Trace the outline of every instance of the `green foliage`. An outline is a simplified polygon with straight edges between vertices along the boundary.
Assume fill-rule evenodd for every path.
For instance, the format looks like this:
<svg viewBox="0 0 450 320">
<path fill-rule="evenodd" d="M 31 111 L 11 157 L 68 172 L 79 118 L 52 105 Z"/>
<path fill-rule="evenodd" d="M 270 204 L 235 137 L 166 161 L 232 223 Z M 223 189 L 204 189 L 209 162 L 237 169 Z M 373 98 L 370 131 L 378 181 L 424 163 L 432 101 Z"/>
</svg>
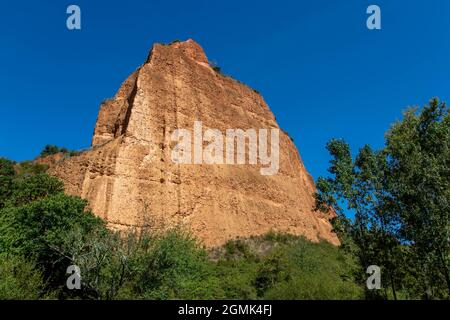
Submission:
<svg viewBox="0 0 450 320">
<path fill-rule="evenodd" d="M 280 233 L 271 232 L 264 236 L 235 241 L 240 243 L 244 242 L 246 249 L 252 253 L 246 256 L 242 255 L 238 259 L 227 252 L 231 245 L 226 245 L 227 249 L 218 263 L 223 289 L 227 298 L 253 299 L 257 298 L 270 299 L 357 299 L 363 297 L 363 290 L 352 281 L 352 274 L 354 267 L 354 263 L 351 257 L 338 248 L 325 242 L 313 243 L 301 237 Z"/>
<path fill-rule="evenodd" d="M 271 231 L 269 232 L 263 236 L 263 240 L 268 242 L 271 243 L 276 243 L 287 244 L 291 243 L 297 239 L 297 237 L 291 234 Z"/>
<path fill-rule="evenodd" d="M 8 177 L 12 177 L 15 175 L 14 166 L 15 163 L 12 161 L 4 158 L 0 158 L 0 177 L 4 178 Z M 1 184 L 1 185 L 3 189 L 3 184 Z"/>
<path fill-rule="evenodd" d="M 404 116 L 404 120 L 395 124 L 387 134 L 386 151 L 389 157 L 390 168 L 389 177 L 389 190 L 392 195 L 392 211 L 398 212 L 398 218 L 402 223 L 399 232 L 402 238 L 412 243 L 411 252 L 416 263 L 414 275 L 424 283 L 425 295 L 429 297 L 450 297 L 450 247 L 449 243 L 450 219 L 450 117 L 449 110 L 444 103 L 439 103 L 437 99 L 433 99 L 420 113 L 413 109 L 407 111 Z"/>
<path fill-rule="evenodd" d="M 222 247 L 209 251 L 203 248 L 187 233 L 179 229 L 170 230 L 163 234 L 135 232 L 118 233 L 107 229 L 105 223 L 88 211 L 86 201 L 76 197 L 65 195 L 60 181 L 43 173 L 31 163 L 18 164 L 3 159 L 0 170 L 4 182 L 2 192 L 3 206 L 0 211 L 0 271 L 3 277 L 0 281 L 0 296 L 9 299 L 32 299 L 54 297 L 62 299 L 223 299 L 300 298 L 311 297 L 319 299 L 357 297 L 360 293 L 355 285 L 343 280 L 352 269 L 336 247 L 326 244 L 316 244 L 295 236 L 271 232 L 265 236 L 229 241 Z M 67 268 L 71 265 L 79 266 L 81 274 L 81 290 L 70 290 L 66 288 Z M 327 285 L 315 283 L 322 281 L 318 270 L 326 275 Z M 292 294 L 298 289 L 305 294 Z"/>
<path fill-rule="evenodd" d="M 272 233 L 264 238 L 271 240 L 275 248 L 265 258 L 258 268 L 255 279 L 260 296 L 266 299 L 361 299 L 363 291 L 352 280 L 352 273 L 354 266 L 352 258 L 336 247 L 326 242 L 312 243 L 304 238 L 280 233 L 276 234 Z"/>
<path fill-rule="evenodd" d="M 136 244 L 134 234 L 122 239 L 118 233 L 108 231 L 103 223 L 94 224 L 88 229 L 80 225 L 73 227 L 63 235 L 61 241 L 55 242 L 51 248 L 67 265 L 75 265 L 79 267 L 83 283 L 81 291 L 73 290 L 63 292 L 68 298 L 80 297 L 86 299 L 115 299 L 119 294 L 126 281 L 130 278 L 132 270 L 132 260 Z"/>
<path fill-rule="evenodd" d="M 265 259 L 263 261 L 258 267 L 254 281 L 254 285 L 256 289 L 258 296 L 263 297 L 266 291 L 274 287 L 276 284 L 289 281 L 291 277 L 290 273 L 289 264 L 286 256 L 283 251 L 278 250 Z"/>
<path fill-rule="evenodd" d="M 419 112 L 415 108 L 405 112 L 403 120 L 394 124 L 386 135 L 386 147 L 379 151 L 374 151 L 367 145 L 362 148 L 353 161 L 348 144 L 341 140 L 333 140 L 328 143 L 327 147 L 332 157 L 329 170 L 331 177 L 319 179 L 317 183 L 318 191 L 316 196 L 317 208 L 326 212 L 331 205 L 338 211 L 339 217 L 335 225 L 345 248 L 356 256 L 360 265 L 357 280 L 363 284 L 365 277 L 365 270 L 370 265 L 380 265 L 385 281 L 385 290 L 377 293 L 367 292 L 368 297 L 377 298 L 377 296 L 397 298 L 397 294 L 404 296 L 420 298 L 448 298 L 450 293 L 450 248 L 449 244 L 450 214 L 450 118 L 448 109 L 445 104 L 434 99 Z M 353 222 L 346 218 L 340 204 L 346 204 L 347 208 L 356 212 Z M 392 289 L 390 294 L 386 289 L 387 285 Z"/>
<path fill-rule="evenodd" d="M 23 179 L 19 185 L 24 189 L 19 188 L 14 191 L 8 206 L 0 210 L 0 255 L 18 255 L 34 260 L 42 271 L 48 285 L 48 290 L 52 291 L 64 285 L 65 273 L 66 269 L 69 265 L 67 257 L 61 256 L 55 248 L 59 247 L 68 233 L 75 228 L 82 230 L 82 234 L 87 234 L 98 225 L 102 225 L 102 221 L 94 216 L 89 212 L 85 212 L 87 202 L 79 198 L 68 196 L 60 191 L 59 181 L 44 175 L 38 175 Z M 39 185 L 40 178 L 48 190 L 43 189 Z"/>
<path fill-rule="evenodd" d="M 197 299 L 202 298 L 206 299 L 221 296 L 220 283 L 216 275 L 214 265 L 209 259 L 205 251 L 199 247 L 193 239 L 179 230 L 173 230 L 161 236 L 153 236 L 146 234 L 129 233 L 121 235 L 101 227 L 92 230 L 88 233 L 75 229 L 65 234 L 63 241 L 52 249 L 65 259 L 67 265 L 72 264 L 77 265 L 80 269 L 82 280 L 82 291 L 65 291 L 65 297 L 80 297 L 86 299 Z"/>
<path fill-rule="evenodd" d="M 288 298 L 354 298 L 360 296 L 359 287 L 344 279 L 351 270 L 348 260 L 336 247 L 326 243 L 315 244 L 298 237 L 272 233 L 264 237 L 256 237 L 228 242 L 220 251 L 219 257 L 214 260 L 209 256 L 213 253 L 205 250 L 188 234 L 178 229 L 171 230 L 161 235 L 144 234 L 133 232 L 119 234 L 107 229 L 104 224 L 85 210 L 86 203 L 81 199 L 59 193 L 19 206 L 10 206 L 1 211 L 0 228 L 0 254 L 17 257 L 26 256 L 30 265 L 28 270 L 33 274 L 33 288 L 26 289 L 30 298 L 44 297 L 50 293 L 64 299 L 246 299 L 269 298 L 273 299 Z M 81 290 L 67 290 L 64 285 L 67 278 L 65 271 L 69 265 L 77 265 L 80 269 L 82 281 Z M 22 281 L 11 269 L 5 269 L 11 279 Z M 42 271 L 37 270 L 31 261 L 36 261 Z M 323 275 L 327 280 L 325 286 L 315 282 L 322 282 Z M 298 290 L 303 293 L 293 294 L 293 290 Z"/>
<path fill-rule="evenodd" d="M 80 155 L 81 151 L 69 150 L 68 154 L 67 152 L 67 157 L 72 157 Z"/>
<path fill-rule="evenodd" d="M 63 191 L 63 184 L 57 179 L 49 176 L 44 173 L 47 168 L 45 165 L 34 164 L 28 161 L 17 164 L 7 159 L 0 158 L 0 209 L 8 205 L 21 205 L 55 193 Z"/>
<path fill-rule="evenodd" d="M 40 154 L 40 157 L 44 157 L 57 154 L 60 153 L 62 153 L 70 157 L 73 156 L 80 154 L 76 151 L 67 149 L 68 148 L 63 147 L 59 147 L 55 145 L 46 145 Z M 105 103 L 106 99 L 104 102 L 101 103 Z"/>
<path fill-rule="evenodd" d="M 143 264 L 144 268 L 138 273 L 137 284 L 136 288 L 138 293 L 142 298 L 159 299 L 209 299 L 214 297 L 214 293 L 219 290 L 219 280 L 215 275 L 214 266 L 203 249 L 199 248 L 194 239 L 179 230 L 172 230 L 160 238 L 157 238 L 151 248 L 143 257 L 145 262 Z"/>
<path fill-rule="evenodd" d="M 35 266 L 32 262 L 20 256 L 6 255 L 0 255 L 0 300 L 20 300 L 39 299 L 44 297 L 45 285 L 41 272 Z"/>
<path fill-rule="evenodd" d="M 63 192 L 64 188 L 63 183 L 59 179 L 50 176 L 46 174 L 39 173 L 39 174 L 17 178 L 15 182 L 14 187 L 9 200 L 10 205 L 16 206 L 20 206 L 43 198 Z"/>
<path fill-rule="evenodd" d="M 44 157 L 56 154 L 62 152 L 64 153 L 68 151 L 67 150 L 66 148 L 61 148 L 55 145 L 46 145 L 40 154 L 40 157 Z"/>
<path fill-rule="evenodd" d="M 31 161 L 25 161 L 20 163 L 16 164 L 15 169 L 18 176 L 26 176 L 31 175 L 42 174 L 46 172 L 48 168 L 48 165 L 44 164 L 35 163 Z"/>
<path fill-rule="evenodd" d="M 11 161 L 4 158 L 0 158 L 0 209 L 4 207 L 7 200 L 10 196 L 12 191 L 15 173 L 14 166 L 14 162 Z"/>
<path fill-rule="evenodd" d="M 76 197 L 68 196 L 62 193 L 59 193 L 30 203 L 16 207 L 8 207 L 3 209 L 0 213 L 0 252 L 6 252 L 10 251 L 27 256 L 32 255 L 39 257 L 46 257 L 51 251 L 50 247 L 55 243 L 58 243 L 65 232 L 73 227 L 78 225 L 84 229 L 88 229 L 93 225 L 100 223 L 99 219 L 95 217 L 90 213 L 85 212 L 86 201 Z"/>
<path fill-rule="evenodd" d="M 231 240 L 226 242 L 224 246 L 226 258 L 230 260 L 232 259 L 236 259 L 243 258 L 251 260 L 252 259 L 257 259 L 257 256 L 254 255 L 248 243 L 247 244 L 244 240 L 238 239 L 236 240 Z"/>
</svg>

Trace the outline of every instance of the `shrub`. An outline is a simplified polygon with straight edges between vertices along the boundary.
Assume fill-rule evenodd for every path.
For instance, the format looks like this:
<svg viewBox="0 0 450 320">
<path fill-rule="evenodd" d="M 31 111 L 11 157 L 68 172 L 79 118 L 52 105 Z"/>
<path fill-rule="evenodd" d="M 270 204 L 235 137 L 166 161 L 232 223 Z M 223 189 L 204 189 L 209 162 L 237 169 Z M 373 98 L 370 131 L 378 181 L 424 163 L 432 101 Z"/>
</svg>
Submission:
<svg viewBox="0 0 450 320">
<path fill-rule="evenodd" d="M 43 198 L 60 193 L 64 191 L 64 186 L 62 182 L 58 179 L 54 177 L 50 176 L 46 174 L 35 174 L 37 175 L 27 176 L 16 179 L 14 187 L 14 190 L 13 190 L 9 200 L 10 204 L 16 206 L 20 206 Z"/>
<path fill-rule="evenodd" d="M 15 173 L 14 166 L 14 162 L 11 161 L 4 158 L 0 158 L 0 209 L 4 207 L 7 200 L 10 196 L 13 188 L 13 184 Z"/>
<path fill-rule="evenodd" d="M 43 297 L 44 295 L 45 286 L 41 272 L 35 266 L 32 262 L 20 256 L 8 255 L 0 256 L 0 300 L 10 299 L 19 300 L 38 299 Z"/>
<path fill-rule="evenodd" d="M 328 243 L 323 242 L 319 243 L 312 243 L 303 238 L 297 238 L 294 242 L 287 246 L 277 248 L 285 254 L 285 260 L 289 264 L 290 277 L 285 281 L 278 281 L 267 290 L 264 295 L 264 299 L 359 299 L 363 297 L 363 290 L 353 282 L 351 277 L 355 263 L 339 249 Z"/>
<path fill-rule="evenodd" d="M 76 151 L 70 150 L 64 147 L 59 147 L 55 145 L 46 145 L 40 154 L 40 157 L 44 157 L 60 153 L 66 154 L 70 156 L 76 154 Z M 103 103 L 106 101 L 102 102 Z"/>
<path fill-rule="evenodd" d="M 272 254 L 265 259 L 258 268 L 255 279 L 254 279 L 253 283 L 256 289 L 258 296 L 262 297 L 266 291 L 274 287 L 277 283 L 284 282 L 288 281 L 291 277 L 291 272 L 289 264 L 283 251 L 277 250 Z"/>
<path fill-rule="evenodd" d="M 46 172 L 48 168 L 48 165 L 44 164 L 35 163 L 31 161 L 24 161 L 22 162 L 17 164 L 15 167 L 16 172 L 18 176 L 27 176 L 32 175 L 41 174 Z"/>
<path fill-rule="evenodd" d="M 215 275 L 214 265 L 208 258 L 207 253 L 203 249 L 199 248 L 195 240 L 187 234 L 179 230 L 172 230 L 161 237 L 154 240 L 152 247 L 139 258 L 141 267 L 136 284 L 136 291 L 142 298 L 159 299 L 197 299 L 201 298 L 205 299 L 212 298 L 218 294 L 219 288 L 219 280 Z"/>
<path fill-rule="evenodd" d="M 60 148 L 55 145 L 46 145 L 42 151 L 41 150 L 40 156 L 43 157 L 44 157 L 56 154 L 60 152 L 61 152 Z"/>
<path fill-rule="evenodd" d="M 211 61 L 210 63 L 210 67 L 217 73 L 221 74 L 221 69 L 218 65 L 216 61 Z"/>
<path fill-rule="evenodd" d="M 85 234 L 103 222 L 98 218 L 94 217 L 91 212 L 85 212 L 87 202 L 77 197 L 67 196 L 63 192 L 16 207 L 6 207 L 0 211 L 0 253 L 17 254 L 35 259 L 38 265 L 43 270 L 44 275 L 51 285 L 64 283 L 66 269 L 69 264 L 67 257 L 62 257 L 56 250 L 64 240 L 65 234 L 73 228 L 79 227 Z"/>
<path fill-rule="evenodd" d="M 131 257 L 134 253 L 134 247 L 126 240 L 132 238 L 132 235 L 121 239 L 120 234 L 110 231 L 102 224 L 97 224 L 88 230 L 79 225 L 69 230 L 63 237 L 60 242 L 56 243 L 52 248 L 62 258 L 67 260 L 67 265 L 75 265 L 79 267 L 82 281 L 82 285 L 81 290 L 64 290 L 64 296 L 69 297 L 80 297 L 86 299 L 115 299 L 126 282 L 130 277 L 132 272 L 130 263 Z"/>
<path fill-rule="evenodd" d="M 256 257 L 251 250 L 251 249 L 248 243 L 247 244 L 244 240 L 238 239 L 236 240 L 230 240 L 226 242 L 224 246 L 226 258 L 229 259 L 236 259 L 240 258 L 251 259 L 255 259 Z"/>
</svg>

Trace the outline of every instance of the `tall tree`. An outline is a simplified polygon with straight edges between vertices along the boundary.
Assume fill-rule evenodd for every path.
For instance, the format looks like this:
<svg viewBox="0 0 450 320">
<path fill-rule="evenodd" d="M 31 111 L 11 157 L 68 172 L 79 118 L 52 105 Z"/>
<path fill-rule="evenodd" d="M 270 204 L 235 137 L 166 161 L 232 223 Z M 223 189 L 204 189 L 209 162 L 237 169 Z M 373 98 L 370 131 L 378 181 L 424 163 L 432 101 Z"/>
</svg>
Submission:
<svg viewBox="0 0 450 320">
<path fill-rule="evenodd" d="M 432 99 L 419 113 L 417 108 L 407 110 L 404 115 L 404 119 L 394 124 L 386 135 L 386 145 L 382 150 L 374 151 L 367 145 L 362 148 L 353 161 L 348 144 L 342 140 L 332 140 L 326 145 L 332 157 L 329 171 L 332 176 L 319 178 L 317 182 L 318 192 L 316 196 L 317 209 L 326 210 L 332 206 L 339 213 L 335 223 L 347 248 L 352 248 L 360 264 L 360 281 L 368 265 L 374 264 L 382 267 L 382 273 L 392 289 L 392 297 L 397 298 L 397 288 L 409 286 L 415 294 L 429 298 L 449 297 L 450 291 L 449 266 L 450 194 L 450 120 L 448 107 L 436 99 Z M 355 213 L 353 220 L 347 219 L 342 204 Z M 384 297 L 389 296 L 385 290 Z"/>
</svg>

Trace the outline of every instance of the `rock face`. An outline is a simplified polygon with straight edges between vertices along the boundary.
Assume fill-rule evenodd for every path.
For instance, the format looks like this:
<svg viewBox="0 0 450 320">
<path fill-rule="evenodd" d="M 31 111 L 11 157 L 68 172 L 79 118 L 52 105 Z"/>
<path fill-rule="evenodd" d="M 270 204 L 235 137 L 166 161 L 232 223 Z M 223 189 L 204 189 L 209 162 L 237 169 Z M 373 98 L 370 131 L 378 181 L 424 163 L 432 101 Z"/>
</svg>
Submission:
<svg viewBox="0 0 450 320">
<path fill-rule="evenodd" d="M 155 44 L 146 62 L 129 76 L 113 98 L 104 102 L 100 108 L 91 148 L 77 156 L 65 159 L 50 168 L 49 173 L 58 177 L 64 181 L 67 192 L 88 199 L 93 212 L 107 221 L 112 228 L 119 229 L 150 226 L 161 228 L 177 225 L 185 226 L 208 247 L 222 244 L 229 239 L 241 236 L 259 235 L 272 230 L 301 234 L 314 241 L 324 239 L 334 244 L 340 243 L 332 231 L 328 216 L 313 211 L 315 186 L 313 180 L 306 170 L 296 148 L 288 136 L 280 130 L 279 145 L 279 172 L 273 175 L 261 175 L 259 164 L 178 164 L 173 162 L 171 154 L 176 142 L 172 141 L 171 135 L 175 129 L 183 128 L 192 129 L 195 121 L 202 121 L 203 129 L 214 128 L 223 132 L 231 128 L 278 128 L 275 118 L 261 96 L 249 87 L 217 72 L 211 67 L 201 47 L 192 40 L 165 45 Z"/>
</svg>

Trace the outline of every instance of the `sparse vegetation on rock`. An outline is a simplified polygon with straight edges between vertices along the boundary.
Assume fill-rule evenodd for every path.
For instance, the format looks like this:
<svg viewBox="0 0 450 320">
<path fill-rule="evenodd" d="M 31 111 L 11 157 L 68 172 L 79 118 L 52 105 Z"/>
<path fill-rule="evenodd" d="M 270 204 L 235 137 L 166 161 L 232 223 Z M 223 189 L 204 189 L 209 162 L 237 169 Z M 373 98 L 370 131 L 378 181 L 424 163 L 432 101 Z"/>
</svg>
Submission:
<svg viewBox="0 0 450 320">
<path fill-rule="evenodd" d="M 74 156 L 78 154 L 78 152 L 74 150 L 70 150 L 64 147 L 59 147 L 55 145 L 46 145 L 42 151 L 41 152 L 39 157 L 44 158 L 49 156 L 56 155 L 60 153 L 64 155 L 65 156 Z"/>
</svg>

